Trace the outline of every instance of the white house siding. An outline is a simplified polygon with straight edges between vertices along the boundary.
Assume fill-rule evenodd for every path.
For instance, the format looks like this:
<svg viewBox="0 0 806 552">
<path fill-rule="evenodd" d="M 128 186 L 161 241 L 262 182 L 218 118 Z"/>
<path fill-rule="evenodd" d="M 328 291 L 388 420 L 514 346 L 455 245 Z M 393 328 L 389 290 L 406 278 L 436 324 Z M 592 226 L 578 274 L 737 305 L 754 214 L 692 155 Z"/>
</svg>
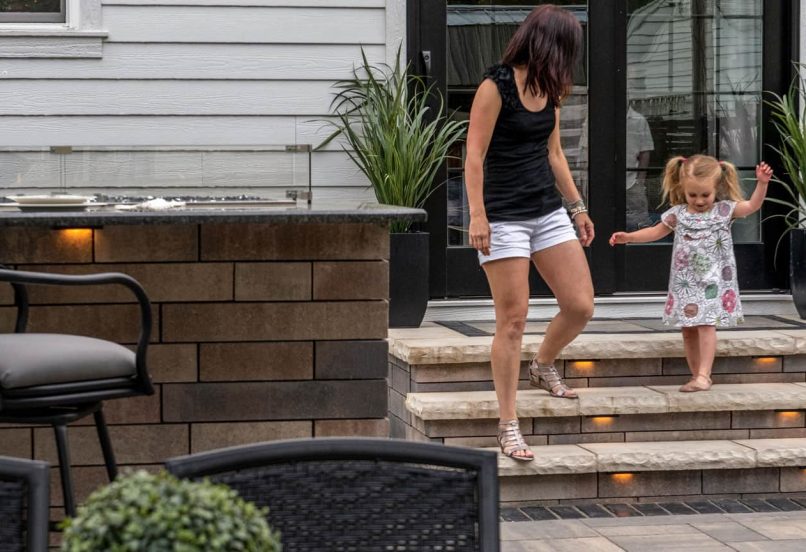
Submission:
<svg viewBox="0 0 806 552">
<path fill-rule="evenodd" d="M 102 45 L 101 57 L 24 57 L 17 48 L 13 57 L 0 58 L 0 146 L 89 146 L 318 144 L 329 131 L 319 120 L 327 115 L 336 80 L 349 77 L 363 47 L 371 62 L 391 62 L 405 33 L 405 0 L 102 0 L 100 29 L 108 34 Z M 335 142 L 324 151 L 313 153 L 311 177 L 315 198 L 371 198 L 365 179 Z M 39 55 L 53 37 L 24 38 Z M 0 31 L 0 43 L 21 40 Z"/>
</svg>

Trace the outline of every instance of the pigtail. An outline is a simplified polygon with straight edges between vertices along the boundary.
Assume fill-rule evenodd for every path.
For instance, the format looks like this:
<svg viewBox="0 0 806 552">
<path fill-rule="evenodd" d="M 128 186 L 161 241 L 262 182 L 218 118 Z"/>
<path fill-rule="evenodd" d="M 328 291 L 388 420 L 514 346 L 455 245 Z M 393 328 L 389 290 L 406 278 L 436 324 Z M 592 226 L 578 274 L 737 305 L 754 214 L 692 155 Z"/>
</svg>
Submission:
<svg viewBox="0 0 806 552">
<path fill-rule="evenodd" d="M 665 169 L 662 184 L 662 192 L 661 205 L 668 202 L 671 206 L 685 203 L 685 198 L 681 184 L 682 180 L 681 176 L 686 158 L 682 156 L 671 157 L 667 163 Z"/>
<path fill-rule="evenodd" d="M 739 176 L 736 167 L 732 163 L 725 161 L 720 161 L 721 175 L 717 190 L 717 198 L 722 200 L 727 199 L 735 201 L 741 201 L 745 199 L 741 188 Z"/>
</svg>

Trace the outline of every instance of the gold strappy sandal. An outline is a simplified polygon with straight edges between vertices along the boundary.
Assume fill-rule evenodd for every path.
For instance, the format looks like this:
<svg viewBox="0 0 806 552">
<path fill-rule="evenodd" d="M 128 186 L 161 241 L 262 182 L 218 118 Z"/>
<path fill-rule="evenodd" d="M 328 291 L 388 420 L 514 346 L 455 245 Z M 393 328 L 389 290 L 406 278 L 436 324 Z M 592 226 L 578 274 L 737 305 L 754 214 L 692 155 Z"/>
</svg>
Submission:
<svg viewBox="0 0 806 552">
<path fill-rule="evenodd" d="M 514 419 L 506 422 L 499 422 L 497 438 L 502 454 L 517 461 L 526 462 L 534 460 L 532 453 L 528 456 L 522 455 L 515 455 L 516 452 L 523 451 L 527 451 L 531 453 L 531 450 L 526 443 L 521 433 L 518 420 Z"/>
<path fill-rule="evenodd" d="M 542 365 L 533 359 L 529 366 L 529 377 L 531 386 L 541 388 L 547 391 L 554 397 L 570 399 L 577 399 L 578 395 L 575 391 L 566 385 L 553 364 L 547 365 Z"/>
</svg>

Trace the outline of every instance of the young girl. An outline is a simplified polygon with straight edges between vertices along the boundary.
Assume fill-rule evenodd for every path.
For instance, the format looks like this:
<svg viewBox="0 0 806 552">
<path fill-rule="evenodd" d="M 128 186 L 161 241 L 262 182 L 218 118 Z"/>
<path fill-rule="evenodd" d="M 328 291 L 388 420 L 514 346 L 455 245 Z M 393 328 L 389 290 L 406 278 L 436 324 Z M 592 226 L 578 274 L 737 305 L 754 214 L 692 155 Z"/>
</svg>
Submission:
<svg viewBox="0 0 806 552">
<path fill-rule="evenodd" d="M 764 162 L 756 166 L 757 185 L 750 199 L 744 201 L 735 165 L 705 155 L 696 155 L 689 158 L 675 157 L 667 162 L 662 187 L 663 199 L 673 206 L 663 213 L 660 224 L 633 232 L 614 232 L 609 241 L 610 245 L 656 241 L 675 231 L 668 294 L 663 317 L 664 323 L 682 328 L 685 352 L 692 379 L 679 389 L 684 392 L 706 391 L 712 386 L 710 377 L 716 349 L 716 326 L 732 327 L 743 320 L 736 271 L 731 232 L 732 219 L 744 217 L 757 211 L 762 205 L 773 170 Z"/>
</svg>

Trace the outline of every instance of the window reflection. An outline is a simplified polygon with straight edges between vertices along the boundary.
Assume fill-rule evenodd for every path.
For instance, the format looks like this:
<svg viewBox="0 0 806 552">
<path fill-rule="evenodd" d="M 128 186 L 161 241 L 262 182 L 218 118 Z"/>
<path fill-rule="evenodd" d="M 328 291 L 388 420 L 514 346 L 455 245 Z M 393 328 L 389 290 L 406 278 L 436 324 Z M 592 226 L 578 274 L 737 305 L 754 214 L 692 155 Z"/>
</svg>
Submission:
<svg viewBox="0 0 806 552">
<path fill-rule="evenodd" d="M 448 79 L 447 102 L 450 110 L 455 110 L 454 117 L 468 118 L 474 94 L 486 69 L 499 61 L 511 36 L 533 8 L 543 3 L 532 0 L 449 0 L 447 7 L 447 75 Z M 583 0 L 562 0 L 551 2 L 566 7 L 578 18 L 583 27 L 583 42 L 579 64 L 575 71 L 573 92 L 563 103 L 561 122 L 561 141 L 573 175 L 583 197 L 587 198 L 587 159 L 580 147 L 584 122 L 587 117 L 587 2 Z M 464 145 L 457 145 L 452 154 L 457 158 L 448 162 L 448 216 L 448 246 L 468 246 L 467 231 L 469 216 L 463 177 Z"/>
<path fill-rule="evenodd" d="M 670 156 L 704 153 L 734 162 L 748 179 L 747 184 L 754 187 L 753 168 L 760 158 L 760 122 L 762 63 L 762 0 L 629 0 L 627 34 L 627 141 L 625 154 L 627 175 L 627 228 L 634 229 L 656 220 L 666 207 L 659 206 L 662 167 Z M 641 181 L 640 160 L 636 161 L 636 143 L 649 143 L 640 137 L 643 132 L 630 115 L 637 113 L 644 118 L 650 130 L 653 148 L 648 159 L 649 171 L 644 179 L 646 195 L 647 217 L 636 215 L 633 209 L 643 203 L 643 198 L 631 192 L 630 180 Z M 735 241 L 740 242 L 760 242 L 760 212 L 734 225 Z"/>
</svg>

